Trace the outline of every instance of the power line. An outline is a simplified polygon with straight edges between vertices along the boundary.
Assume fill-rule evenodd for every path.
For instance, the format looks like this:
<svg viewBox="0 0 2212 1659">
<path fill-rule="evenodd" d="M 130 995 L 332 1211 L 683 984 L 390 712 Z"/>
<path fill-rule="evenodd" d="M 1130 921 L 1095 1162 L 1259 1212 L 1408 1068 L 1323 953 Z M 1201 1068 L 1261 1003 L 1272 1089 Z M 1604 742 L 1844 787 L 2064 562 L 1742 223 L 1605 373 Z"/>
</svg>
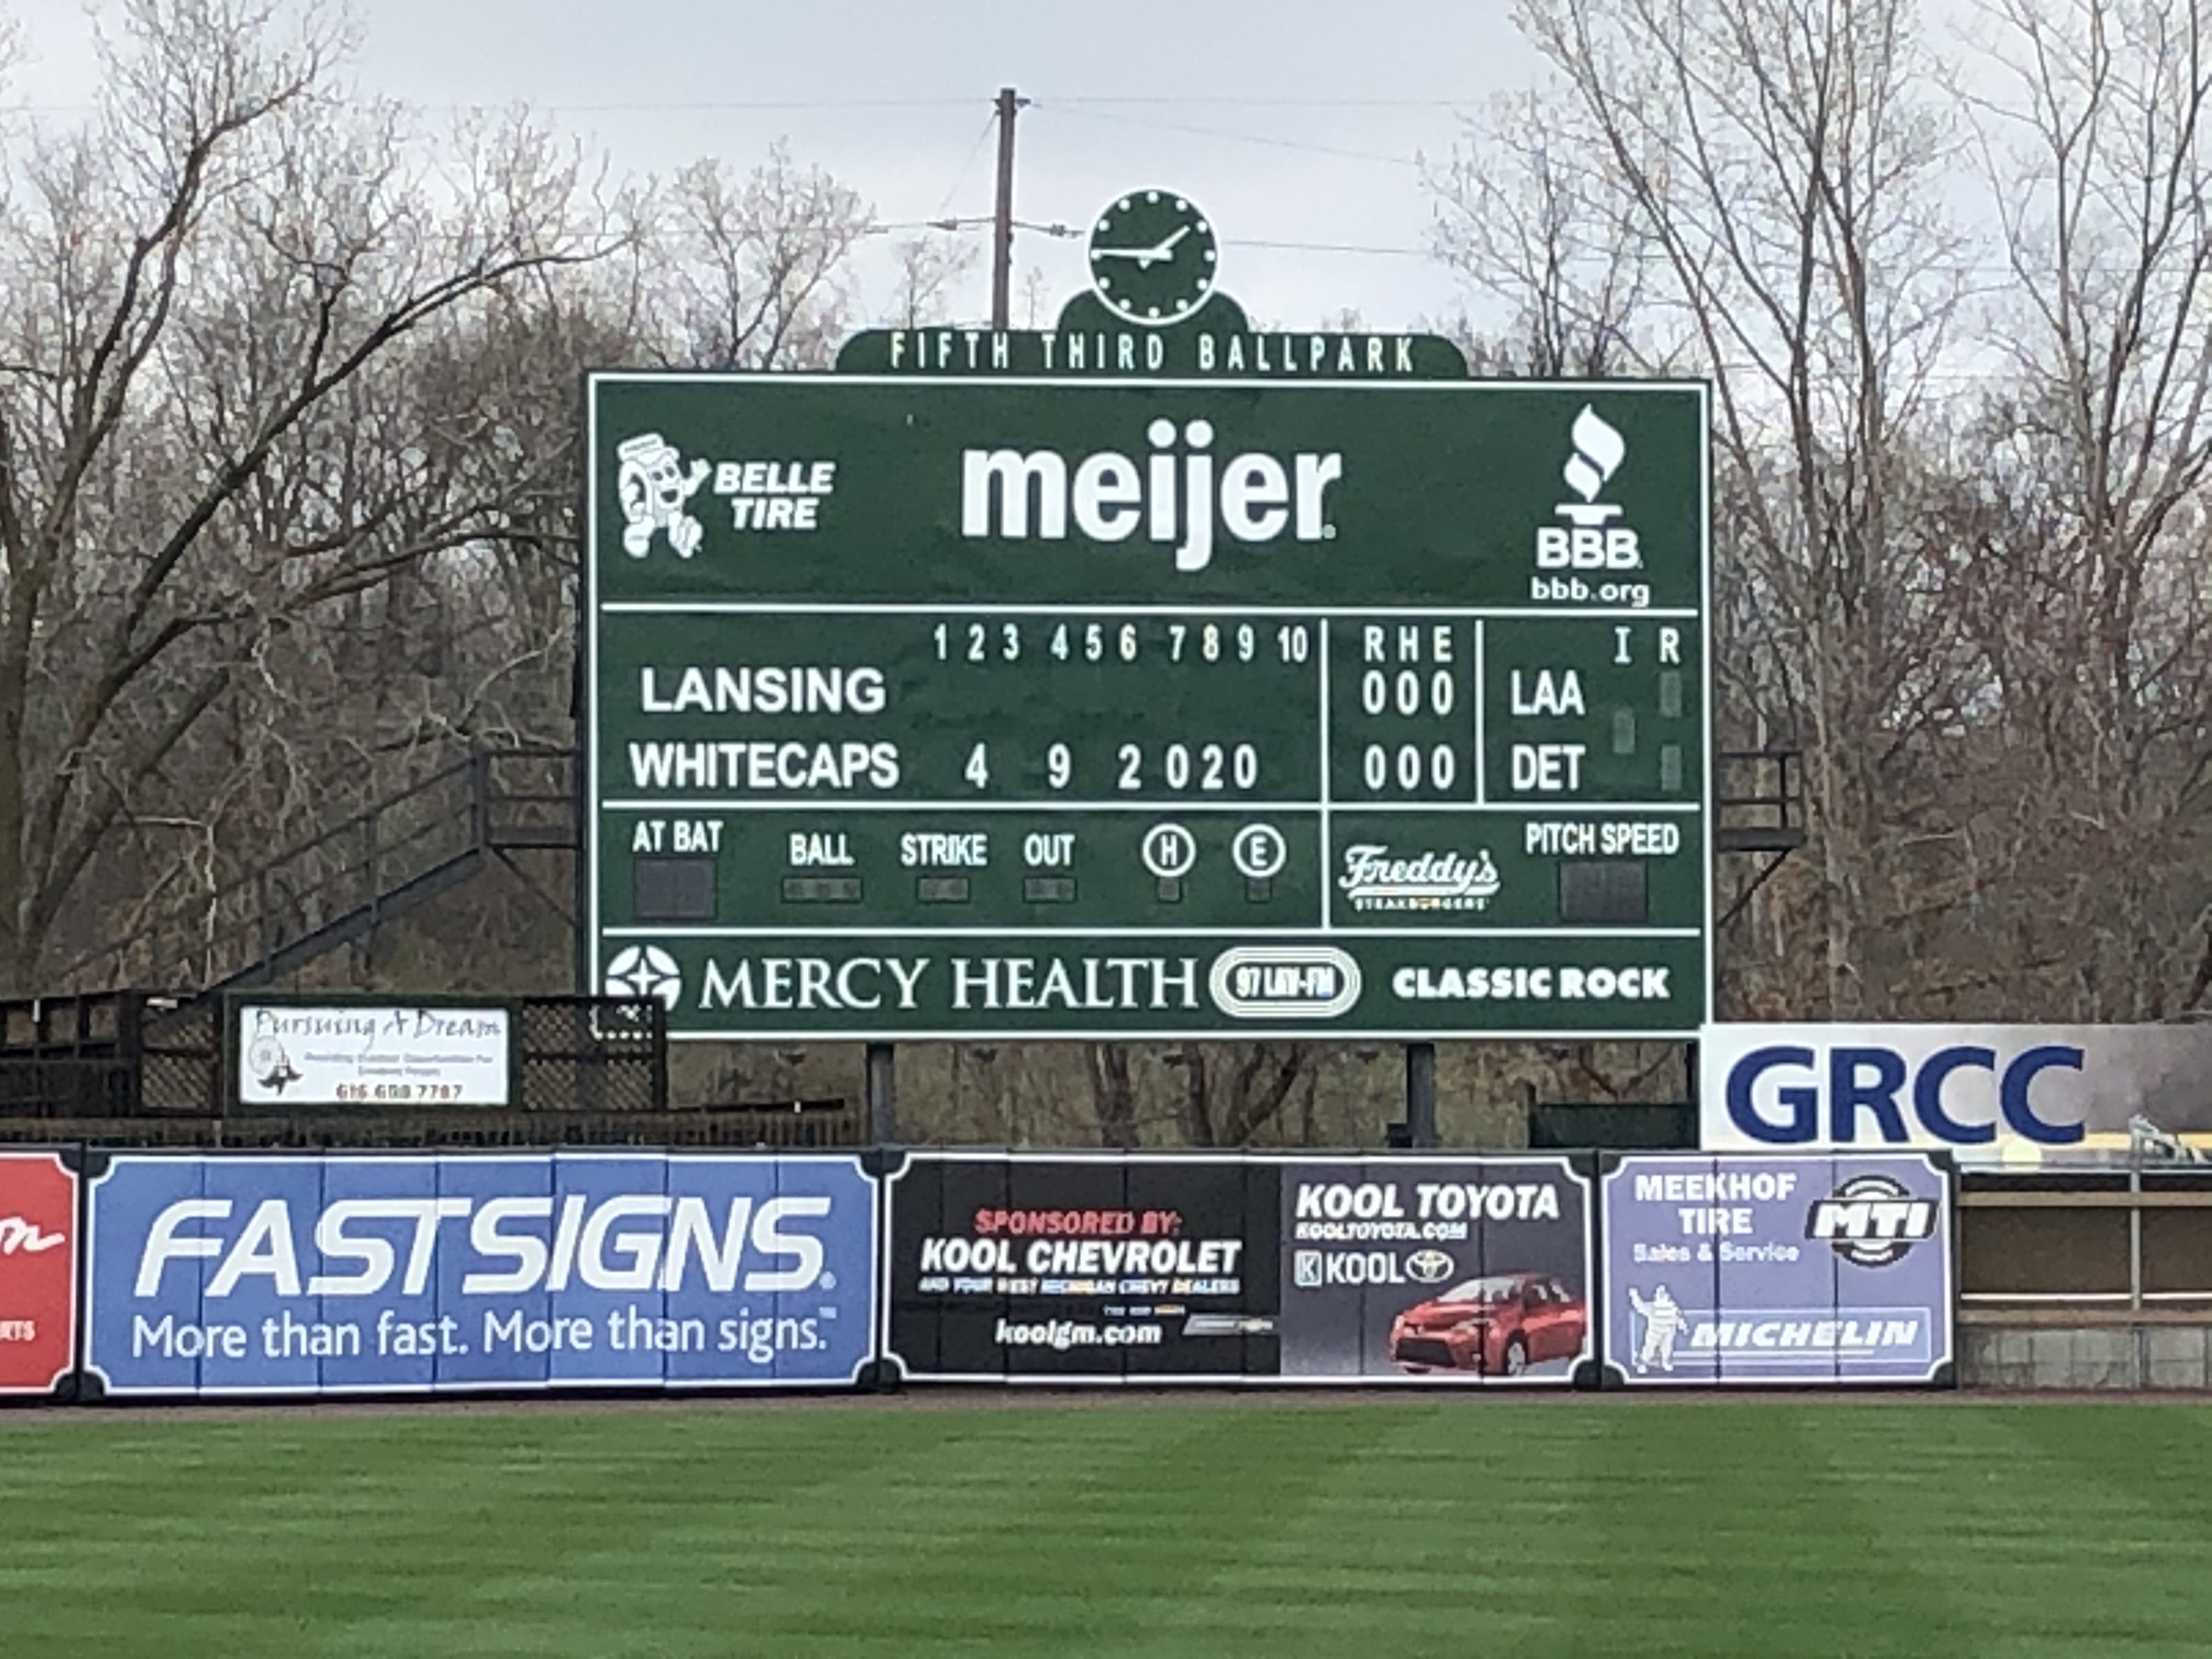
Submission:
<svg viewBox="0 0 2212 1659">
<path fill-rule="evenodd" d="M 990 137 L 998 120 L 995 109 L 986 118 L 963 161 L 952 185 L 946 192 L 938 209 L 939 216 L 949 213 L 952 201 L 964 185 L 984 143 Z"/>
<path fill-rule="evenodd" d="M 1229 238 L 1224 240 L 1225 246 L 1283 251 L 1428 258 L 1435 257 L 1428 249 L 1334 243 Z"/>
<path fill-rule="evenodd" d="M 1235 237 L 1222 238 L 1223 246 L 1279 251 L 1424 258 L 1435 257 L 1429 250 L 1411 247 Z M 949 216 L 915 221 L 873 222 L 867 228 L 871 234 L 930 229 L 951 232 L 988 228 L 994 222 L 990 216 Z M 1017 220 L 1015 228 L 1058 240 L 1071 240 L 1085 234 L 1081 228 L 1061 222 L 1042 223 Z"/>
<path fill-rule="evenodd" d="M 1206 94 L 1184 97 L 1124 97 L 1082 95 L 1052 99 L 1053 103 L 1061 106 L 1177 106 L 1200 105 L 1215 107 L 1352 108 L 1465 108 L 1466 100 L 1444 100 L 1328 98 L 1224 97 Z"/>
<path fill-rule="evenodd" d="M 519 103 L 552 113 L 611 113 L 787 112 L 970 106 L 981 100 L 970 96 L 917 98 L 723 100 L 528 105 L 526 100 L 416 105 L 445 112 L 496 110 Z M 1306 98 L 1186 96 L 1116 96 L 1085 94 L 1054 98 L 1048 101 L 1072 112 L 1076 107 L 1224 107 L 1331 109 L 1458 109 L 1467 107 L 1467 100 L 1373 98 Z M 44 104 L 27 101 L 0 104 L 0 113 L 85 113 L 98 106 L 86 104 Z"/>
<path fill-rule="evenodd" d="M 1153 131 L 1214 138 L 1389 165 L 1418 170 L 1419 163 L 1408 157 L 1349 149 L 1231 130 L 1142 119 L 1137 118 L 1110 114 L 1095 109 L 1070 107 L 1057 100 L 1036 100 L 1035 107 L 1054 110 L 1083 119 L 1107 122 Z"/>
<path fill-rule="evenodd" d="M 416 110 L 450 114 L 495 112 L 512 108 L 550 114 L 573 114 L 847 111 L 858 110 L 970 107 L 980 100 L 971 98 L 946 98 L 646 101 L 582 104 L 534 104 L 526 100 L 413 104 Z M 78 114 L 96 112 L 102 106 L 89 104 L 50 104 L 21 102 L 0 104 L 0 114 Z"/>
</svg>

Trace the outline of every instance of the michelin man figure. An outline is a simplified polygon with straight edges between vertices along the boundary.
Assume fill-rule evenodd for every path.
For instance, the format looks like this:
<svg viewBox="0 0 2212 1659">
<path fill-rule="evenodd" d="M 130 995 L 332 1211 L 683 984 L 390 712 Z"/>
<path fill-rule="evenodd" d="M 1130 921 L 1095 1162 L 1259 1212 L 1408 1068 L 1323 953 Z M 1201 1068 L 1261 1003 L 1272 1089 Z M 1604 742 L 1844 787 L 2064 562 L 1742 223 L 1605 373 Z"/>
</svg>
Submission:
<svg viewBox="0 0 2212 1659">
<path fill-rule="evenodd" d="M 680 558 L 690 559 L 703 539 L 703 526 L 684 508 L 690 498 L 702 486 L 711 469 L 706 460 L 696 460 L 686 475 L 679 453 L 657 433 L 646 433 L 629 439 L 617 447 L 621 465 L 617 479 L 618 497 L 627 522 L 623 533 L 623 549 L 632 558 L 645 558 L 656 531 L 665 530 L 670 545 Z"/>
<path fill-rule="evenodd" d="M 1662 1371 L 1671 1373 L 1674 1344 L 1688 1322 L 1668 1288 L 1662 1283 L 1648 1301 L 1632 1286 L 1628 1293 L 1633 1309 L 1644 1322 L 1643 1335 L 1634 1364 L 1638 1375 L 1648 1374 L 1655 1363 Z"/>
</svg>

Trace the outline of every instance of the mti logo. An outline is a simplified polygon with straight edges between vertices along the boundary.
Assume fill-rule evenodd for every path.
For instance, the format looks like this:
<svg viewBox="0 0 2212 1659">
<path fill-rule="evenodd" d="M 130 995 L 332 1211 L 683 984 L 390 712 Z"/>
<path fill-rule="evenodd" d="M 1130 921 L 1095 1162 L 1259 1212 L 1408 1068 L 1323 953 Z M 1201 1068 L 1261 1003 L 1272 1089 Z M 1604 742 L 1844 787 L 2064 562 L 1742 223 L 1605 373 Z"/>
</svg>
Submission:
<svg viewBox="0 0 2212 1659">
<path fill-rule="evenodd" d="M 1808 1213 L 1807 1238 L 1829 1243 L 1838 1255 L 1858 1266 L 1884 1267 L 1901 1260 L 1914 1244 L 1933 1237 L 1939 1220 L 1937 1200 L 1914 1194 L 1894 1178 L 1881 1174 L 1866 1174 L 1850 1178 L 1829 1196 L 1817 1200 Z"/>
</svg>

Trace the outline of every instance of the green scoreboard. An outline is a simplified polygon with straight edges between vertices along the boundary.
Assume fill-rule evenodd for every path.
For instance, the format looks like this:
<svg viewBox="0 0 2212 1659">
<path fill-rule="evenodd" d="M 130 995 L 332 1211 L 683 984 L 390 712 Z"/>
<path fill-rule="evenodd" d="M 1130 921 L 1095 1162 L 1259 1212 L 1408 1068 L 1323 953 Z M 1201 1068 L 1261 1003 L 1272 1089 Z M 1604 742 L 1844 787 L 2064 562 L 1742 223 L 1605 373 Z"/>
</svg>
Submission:
<svg viewBox="0 0 2212 1659">
<path fill-rule="evenodd" d="M 988 335 L 874 336 L 870 373 L 595 374 L 587 384 L 588 941 L 594 974 L 611 991 L 662 997 L 677 1036 L 831 1038 L 1249 1036 L 1395 1038 L 1569 1034 L 1690 1037 L 1707 1016 L 1710 981 L 1707 400 L 1702 384 L 1424 379 L 1401 338 L 1251 335 L 1200 340 L 1161 371 L 1160 331 L 1116 335 L 1030 336 L 1018 364 Z"/>
</svg>

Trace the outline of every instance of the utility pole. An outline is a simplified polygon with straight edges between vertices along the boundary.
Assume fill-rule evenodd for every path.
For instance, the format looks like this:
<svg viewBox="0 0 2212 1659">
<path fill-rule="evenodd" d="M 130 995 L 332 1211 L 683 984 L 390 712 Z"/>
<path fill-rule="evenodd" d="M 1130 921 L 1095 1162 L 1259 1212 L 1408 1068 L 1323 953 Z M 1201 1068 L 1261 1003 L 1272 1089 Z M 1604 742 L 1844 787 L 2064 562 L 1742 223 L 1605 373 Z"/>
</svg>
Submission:
<svg viewBox="0 0 2212 1659">
<path fill-rule="evenodd" d="M 1013 206 L 1014 128 L 1018 111 L 1027 101 L 1018 97 L 1015 88 L 1001 88 L 997 97 L 998 145 L 996 195 L 994 221 L 994 247 L 991 325 L 995 331 L 1009 329 Z"/>
</svg>

